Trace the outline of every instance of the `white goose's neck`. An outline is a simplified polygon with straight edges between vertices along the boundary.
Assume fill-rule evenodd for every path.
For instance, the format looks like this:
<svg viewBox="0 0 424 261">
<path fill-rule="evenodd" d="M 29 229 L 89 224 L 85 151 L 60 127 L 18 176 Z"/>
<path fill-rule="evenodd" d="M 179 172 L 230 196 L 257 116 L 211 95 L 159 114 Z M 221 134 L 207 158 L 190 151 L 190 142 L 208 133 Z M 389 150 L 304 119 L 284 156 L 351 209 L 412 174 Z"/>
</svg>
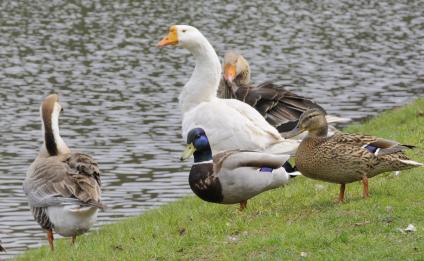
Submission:
<svg viewBox="0 0 424 261">
<path fill-rule="evenodd" d="M 209 101 L 216 98 L 216 96 L 221 76 L 221 65 L 218 57 L 213 47 L 212 46 L 203 35 L 201 35 L 189 44 L 183 44 L 182 46 L 189 50 L 196 60 L 196 65 L 190 79 L 189 80 L 184 87 L 182 92 L 179 97 L 179 101 L 180 107 L 183 113 L 188 111 L 202 102 Z"/>
<path fill-rule="evenodd" d="M 66 144 L 63 140 L 60 135 L 59 128 L 59 111 L 55 108 L 51 114 L 51 115 L 42 114 L 42 123 L 43 135 L 44 141 L 42 149 L 40 153 L 41 156 L 57 156 L 57 155 L 69 153 L 70 151 Z"/>
</svg>

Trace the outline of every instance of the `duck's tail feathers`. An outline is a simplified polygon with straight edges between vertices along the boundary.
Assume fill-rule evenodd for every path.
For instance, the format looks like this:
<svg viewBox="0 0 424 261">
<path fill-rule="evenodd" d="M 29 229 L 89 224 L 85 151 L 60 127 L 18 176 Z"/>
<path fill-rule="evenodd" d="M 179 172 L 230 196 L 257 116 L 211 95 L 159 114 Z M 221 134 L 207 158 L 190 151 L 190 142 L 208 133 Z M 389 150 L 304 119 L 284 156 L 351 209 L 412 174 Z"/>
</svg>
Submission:
<svg viewBox="0 0 424 261">
<path fill-rule="evenodd" d="M 283 165 L 282 167 L 285 169 L 286 173 L 288 173 L 288 174 L 290 178 L 294 178 L 298 176 L 299 176 L 303 175 L 297 170 L 296 166 L 292 166 L 287 160 Z"/>
<path fill-rule="evenodd" d="M 288 173 L 290 178 L 294 178 L 298 176 L 302 176 L 302 175 L 299 171 L 295 171 L 295 172 Z"/>
<path fill-rule="evenodd" d="M 424 166 L 424 164 L 422 163 L 411 160 L 400 160 L 400 162 L 401 162 L 408 165 L 413 166 L 419 167 L 420 166 Z"/>
</svg>

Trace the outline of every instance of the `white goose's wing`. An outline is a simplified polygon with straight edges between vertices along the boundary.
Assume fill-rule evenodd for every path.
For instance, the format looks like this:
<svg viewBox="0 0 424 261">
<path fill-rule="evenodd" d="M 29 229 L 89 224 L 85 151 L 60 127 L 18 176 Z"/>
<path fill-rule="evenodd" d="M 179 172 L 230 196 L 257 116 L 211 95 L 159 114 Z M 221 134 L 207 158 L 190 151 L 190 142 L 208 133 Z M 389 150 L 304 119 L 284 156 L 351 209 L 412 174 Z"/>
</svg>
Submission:
<svg viewBox="0 0 424 261">
<path fill-rule="evenodd" d="M 95 161 L 88 155 L 77 153 L 71 153 L 37 160 L 31 167 L 31 174 L 25 179 L 23 187 L 31 207 L 47 207 L 57 205 L 83 203 L 101 208 L 105 207 L 100 201 L 101 189 L 100 176 L 100 172 Z"/>
<path fill-rule="evenodd" d="M 231 99 L 226 100 L 220 99 L 216 99 L 212 101 L 202 103 L 197 106 L 183 115 L 183 119 L 182 128 L 184 138 L 190 130 L 196 127 L 200 127 L 204 129 L 208 137 L 211 146 L 214 153 L 222 151 L 234 149 L 251 150 L 263 150 L 275 144 L 286 141 L 280 135 L 277 130 L 268 123 L 255 109 L 240 101 Z"/>
</svg>

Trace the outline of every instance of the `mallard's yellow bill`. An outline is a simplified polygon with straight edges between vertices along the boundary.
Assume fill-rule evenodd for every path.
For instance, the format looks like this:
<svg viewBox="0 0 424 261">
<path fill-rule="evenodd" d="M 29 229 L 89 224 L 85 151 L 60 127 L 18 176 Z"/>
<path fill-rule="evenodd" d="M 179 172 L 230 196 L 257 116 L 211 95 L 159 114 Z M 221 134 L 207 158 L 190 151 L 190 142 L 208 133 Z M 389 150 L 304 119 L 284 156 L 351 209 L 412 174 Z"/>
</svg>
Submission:
<svg viewBox="0 0 424 261">
<path fill-rule="evenodd" d="M 284 134 L 283 137 L 287 139 L 294 137 L 300 134 L 305 131 L 304 129 L 299 127 L 300 126 L 296 126 L 294 129 Z"/>
<path fill-rule="evenodd" d="M 191 157 L 196 150 L 196 149 L 193 144 L 193 143 L 189 144 L 188 144 L 185 150 L 181 156 L 180 159 L 182 161 L 187 159 Z"/>
</svg>

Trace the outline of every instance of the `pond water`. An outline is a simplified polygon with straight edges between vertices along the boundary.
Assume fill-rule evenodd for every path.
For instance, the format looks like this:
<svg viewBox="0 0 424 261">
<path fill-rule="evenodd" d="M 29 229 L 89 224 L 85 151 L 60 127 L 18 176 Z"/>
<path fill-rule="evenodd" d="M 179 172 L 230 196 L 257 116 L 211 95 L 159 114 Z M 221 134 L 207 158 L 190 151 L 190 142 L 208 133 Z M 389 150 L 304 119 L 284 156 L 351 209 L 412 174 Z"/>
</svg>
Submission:
<svg viewBox="0 0 424 261">
<path fill-rule="evenodd" d="M 46 244 L 45 234 L 33 220 L 22 191 L 22 183 L 27 168 L 34 159 L 42 142 L 40 129 L 39 106 L 44 97 L 51 92 L 59 92 L 64 110 L 60 123 L 62 135 L 70 148 L 93 154 L 103 169 L 103 197 L 110 210 L 100 214 L 99 225 L 140 213 L 190 193 L 187 181 L 190 162 L 180 163 L 178 157 L 184 146 L 180 131 L 181 119 L 177 103 L 179 92 L 193 70 L 194 62 L 188 52 L 179 47 L 155 48 L 156 43 L 166 34 L 169 26 L 176 23 L 191 24 L 200 29 L 210 41 L 220 56 L 228 49 L 238 50 L 251 62 L 253 82 L 270 80 L 291 84 L 291 91 L 313 98 L 333 114 L 358 120 L 424 95 L 424 1 L 341 1 L 337 0 L 315 1 L 211 1 L 124 1 L 100 0 L 88 1 L 42 0 L 38 1 L 4 0 L 0 2 L 0 140 L 0 238 L 7 251 L 0 259 L 10 257 L 28 248 Z"/>
</svg>

